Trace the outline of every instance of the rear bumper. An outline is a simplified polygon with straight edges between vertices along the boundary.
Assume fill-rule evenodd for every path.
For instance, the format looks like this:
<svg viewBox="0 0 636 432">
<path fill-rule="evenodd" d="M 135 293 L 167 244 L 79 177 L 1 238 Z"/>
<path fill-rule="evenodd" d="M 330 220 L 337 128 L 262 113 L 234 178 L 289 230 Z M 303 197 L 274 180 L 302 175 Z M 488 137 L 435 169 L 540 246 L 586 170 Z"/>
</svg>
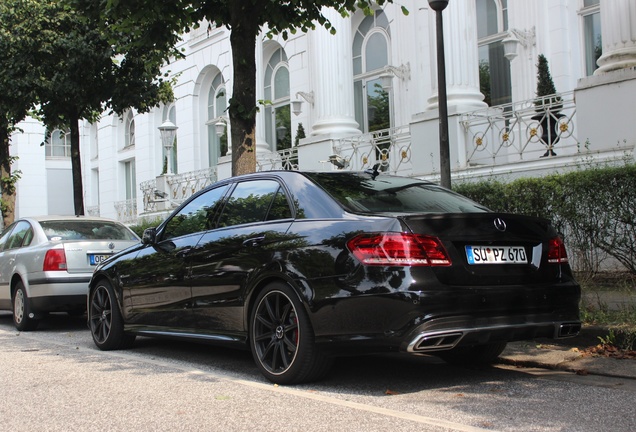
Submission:
<svg viewBox="0 0 636 432">
<path fill-rule="evenodd" d="M 89 278 L 82 276 L 81 277 L 51 278 L 29 281 L 28 294 L 32 309 L 35 312 L 73 311 L 86 308 Z"/>
<path fill-rule="evenodd" d="M 572 337 L 577 336 L 581 328 L 581 322 L 577 319 L 554 320 L 554 317 L 510 317 L 490 318 L 486 320 L 472 319 L 433 320 L 417 328 L 409 334 L 402 345 L 401 350 L 411 353 L 424 353 L 447 350 L 461 346 L 469 346 L 480 345 L 497 342 L 508 342 L 541 338 L 555 339 Z"/>
<path fill-rule="evenodd" d="M 55 312 L 76 311 L 85 310 L 87 303 L 87 294 L 81 295 L 67 295 L 52 297 L 38 297 L 31 299 L 30 298 L 32 311 L 36 313 Z"/>
</svg>

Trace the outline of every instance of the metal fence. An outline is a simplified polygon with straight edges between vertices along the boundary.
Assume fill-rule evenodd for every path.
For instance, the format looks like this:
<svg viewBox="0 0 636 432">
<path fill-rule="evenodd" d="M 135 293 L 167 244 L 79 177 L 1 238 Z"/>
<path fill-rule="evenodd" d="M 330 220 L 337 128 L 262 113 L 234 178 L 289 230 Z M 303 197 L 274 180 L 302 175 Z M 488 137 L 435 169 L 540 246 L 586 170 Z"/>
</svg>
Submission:
<svg viewBox="0 0 636 432">
<path fill-rule="evenodd" d="M 576 108 L 572 92 L 499 106 L 463 114 L 461 121 L 466 137 L 466 166 L 498 165 L 525 160 L 534 160 L 538 158 L 577 153 L 580 149 L 580 144 L 576 136 Z"/>
<path fill-rule="evenodd" d="M 409 125 L 376 131 L 352 137 L 335 140 L 333 146 L 334 154 L 330 156 L 329 161 L 339 168 L 356 171 L 368 169 L 378 165 L 379 170 L 395 174 L 408 175 L 412 172 L 411 155 L 411 138 Z"/>
<path fill-rule="evenodd" d="M 143 194 L 144 214 L 166 209 L 158 207 L 160 203 L 168 203 L 168 208 L 177 206 L 190 196 L 209 185 L 217 180 L 217 171 L 216 167 L 212 167 L 204 169 L 180 174 L 170 175 L 166 180 L 168 190 L 160 190 L 157 186 L 157 179 L 150 180 L 140 183 L 140 188 Z"/>
</svg>

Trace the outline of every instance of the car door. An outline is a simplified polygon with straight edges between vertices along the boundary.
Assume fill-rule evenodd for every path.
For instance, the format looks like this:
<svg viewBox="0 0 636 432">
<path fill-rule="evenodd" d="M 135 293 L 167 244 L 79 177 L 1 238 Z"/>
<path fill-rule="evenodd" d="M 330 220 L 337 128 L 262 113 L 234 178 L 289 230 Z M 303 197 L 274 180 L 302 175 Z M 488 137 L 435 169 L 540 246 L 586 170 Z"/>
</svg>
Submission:
<svg viewBox="0 0 636 432">
<path fill-rule="evenodd" d="M 268 267 L 276 265 L 276 252 L 292 223 L 292 211 L 284 189 L 276 179 L 256 179 L 238 183 L 225 204 L 216 229 L 206 232 L 192 255 L 191 277 L 194 313 L 200 330 L 226 334 L 230 337 L 237 332 L 243 332 L 243 303 L 245 299 L 245 291 L 251 278 Z"/>
<path fill-rule="evenodd" d="M 160 229 L 154 242 L 141 249 L 134 262 L 136 268 L 127 275 L 124 288 L 128 293 L 132 307 L 126 321 L 133 325 L 161 327 L 172 329 L 189 329 L 195 327 L 192 315 L 191 290 L 188 275 L 190 264 L 189 254 L 199 241 L 204 232 L 210 229 L 214 223 L 218 206 L 227 189 L 227 184 L 204 192 L 196 196 L 170 217 Z"/>
<path fill-rule="evenodd" d="M 17 222 L 15 222 L 8 227 L 0 236 L 0 309 L 7 310 L 11 310 L 11 302 L 10 283 L 12 275 L 13 264 L 12 259 L 12 252 L 4 249 L 8 240 Z"/>
</svg>

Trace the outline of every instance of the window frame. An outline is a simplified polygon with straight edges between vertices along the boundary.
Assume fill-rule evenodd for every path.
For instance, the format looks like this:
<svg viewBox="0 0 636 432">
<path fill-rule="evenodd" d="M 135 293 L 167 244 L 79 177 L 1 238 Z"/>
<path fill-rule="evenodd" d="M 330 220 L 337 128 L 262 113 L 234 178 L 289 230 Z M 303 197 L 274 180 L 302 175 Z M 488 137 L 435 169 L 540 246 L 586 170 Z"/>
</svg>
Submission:
<svg viewBox="0 0 636 432">
<path fill-rule="evenodd" d="M 123 149 L 127 149 L 135 147 L 135 116 L 132 110 L 128 110 L 125 115 L 124 122 L 125 122 L 124 135 L 124 144 Z"/>
<path fill-rule="evenodd" d="M 478 53 L 478 68 L 482 67 L 483 60 L 482 53 L 485 48 L 488 53 L 487 58 L 489 82 L 488 84 L 489 94 L 484 94 L 486 103 L 490 106 L 496 106 L 505 105 L 512 102 L 512 80 L 511 65 L 509 61 L 503 57 L 503 46 L 502 41 L 509 36 L 508 4 L 507 0 L 483 0 L 483 2 L 490 2 L 494 3 L 496 10 L 497 28 L 497 32 L 486 35 L 480 38 L 478 33 L 477 45 Z M 503 94 L 496 99 L 503 99 L 495 104 L 493 101 L 493 82 L 501 82 L 501 79 L 493 80 L 493 60 L 490 55 L 493 50 L 501 51 L 502 57 L 501 61 L 506 66 L 499 71 L 508 82 L 507 94 Z M 476 17 L 480 17 L 480 2 L 476 2 L 477 13 Z M 481 69 L 480 72 L 480 91 L 484 85 L 481 81 Z"/>
<path fill-rule="evenodd" d="M 354 74 L 353 81 L 355 113 L 355 118 L 361 131 L 365 133 L 391 128 L 394 122 L 393 96 L 392 98 L 393 87 L 374 90 L 377 97 L 386 97 L 388 101 L 388 128 L 375 128 L 371 131 L 370 96 L 369 87 L 381 82 L 380 76 L 386 71 L 386 67 L 390 65 L 392 56 L 390 26 L 388 18 L 382 9 L 377 9 L 372 16 L 365 17 L 358 25 L 354 32 L 352 43 L 352 58 Z M 386 65 L 368 71 L 368 45 L 377 34 L 382 35 L 386 49 Z"/>
<path fill-rule="evenodd" d="M 226 119 L 225 113 L 228 108 L 227 90 L 225 81 L 221 72 L 218 72 L 214 77 L 211 82 L 207 92 L 206 119 L 206 123 L 208 135 L 207 147 L 208 155 L 208 165 L 211 167 L 218 165 L 219 159 L 230 154 L 230 142 L 229 123 Z M 223 135 L 218 136 L 216 132 L 216 123 L 225 121 L 226 125 Z M 218 100 L 223 96 L 224 106 L 219 106 Z"/>
<path fill-rule="evenodd" d="M 600 17 L 601 10 L 600 5 L 600 0 L 596 0 L 597 3 L 585 6 L 585 0 L 580 0 L 580 8 L 578 12 L 580 17 L 581 39 L 581 46 L 583 54 L 581 57 L 582 65 L 582 70 L 585 75 L 583 76 L 592 76 L 598 68 L 597 60 L 602 56 L 602 51 L 603 47 L 602 42 L 602 25 Z M 587 19 L 595 16 L 597 16 L 598 30 L 598 36 L 600 36 L 600 55 L 593 61 L 589 56 L 594 47 L 588 45 L 588 27 Z M 591 71 L 591 65 L 593 65 L 593 69 Z M 595 23 L 592 22 L 593 28 Z"/>
<path fill-rule="evenodd" d="M 70 131 L 65 131 L 61 129 L 54 129 L 49 136 L 45 144 L 45 158 L 50 159 L 65 159 L 71 157 L 71 142 Z M 62 149 L 62 154 L 56 154 L 55 149 Z M 54 143 L 55 137 L 62 142 L 60 144 Z"/>
<path fill-rule="evenodd" d="M 265 99 L 269 101 L 265 108 L 265 137 L 271 151 L 275 152 L 281 150 L 287 149 L 293 146 L 291 122 L 291 90 L 289 65 L 287 59 L 286 53 L 282 47 L 278 47 L 272 53 L 267 64 L 263 78 L 264 82 L 264 91 Z M 285 90 L 280 97 L 276 97 L 279 92 L 280 88 L 277 84 L 276 79 L 278 74 L 283 68 L 287 74 L 287 86 L 282 88 Z M 281 126 L 285 128 L 280 137 L 279 134 Z"/>
</svg>

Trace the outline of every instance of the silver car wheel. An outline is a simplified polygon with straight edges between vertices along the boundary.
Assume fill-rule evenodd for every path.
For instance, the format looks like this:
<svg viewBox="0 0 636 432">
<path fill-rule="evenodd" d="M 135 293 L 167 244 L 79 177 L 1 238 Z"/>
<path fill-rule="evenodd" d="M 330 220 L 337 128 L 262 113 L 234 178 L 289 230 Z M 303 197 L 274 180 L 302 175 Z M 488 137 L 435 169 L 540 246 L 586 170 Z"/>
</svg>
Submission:
<svg viewBox="0 0 636 432">
<path fill-rule="evenodd" d="M 22 323 L 25 313 L 25 305 L 24 292 L 20 289 L 16 291 L 14 301 L 14 310 L 13 310 L 15 322 L 18 324 Z"/>
<path fill-rule="evenodd" d="M 20 331 L 26 331 L 35 330 L 39 323 L 39 319 L 34 316 L 31 307 L 28 296 L 23 283 L 21 281 L 16 284 L 15 291 L 13 295 L 13 319 L 15 327 Z"/>
</svg>

